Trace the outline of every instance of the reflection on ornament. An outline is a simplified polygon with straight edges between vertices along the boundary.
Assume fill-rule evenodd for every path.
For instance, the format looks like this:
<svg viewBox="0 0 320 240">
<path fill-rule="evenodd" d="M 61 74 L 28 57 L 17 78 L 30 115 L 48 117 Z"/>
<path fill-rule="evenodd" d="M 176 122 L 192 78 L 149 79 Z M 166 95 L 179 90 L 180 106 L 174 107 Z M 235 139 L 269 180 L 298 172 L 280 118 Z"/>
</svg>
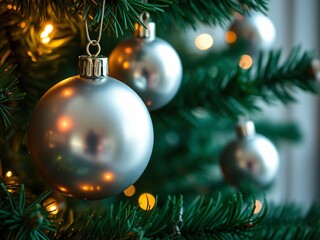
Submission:
<svg viewBox="0 0 320 240">
<path fill-rule="evenodd" d="M 7 177 L 12 177 L 13 174 L 12 171 L 7 171 L 5 175 Z"/>
<path fill-rule="evenodd" d="M 237 131 L 238 137 L 234 140 L 228 143 L 221 153 L 220 160 L 220 165 L 226 181 L 238 187 L 249 191 L 252 188 L 259 189 L 268 186 L 274 180 L 279 167 L 279 156 L 275 147 L 268 139 L 261 135 L 255 133 L 255 128 L 252 121 L 245 121 L 239 123 L 237 126 Z"/>
<path fill-rule="evenodd" d="M 203 51 L 208 49 L 211 48 L 214 42 L 212 36 L 206 33 L 205 33 L 198 35 L 195 39 L 195 43 L 196 47 L 200 50 L 204 50 Z"/>
<path fill-rule="evenodd" d="M 252 66 L 253 62 L 252 58 L 251 57 L 251 56 L 245 54 L 241 56 L 239 63 L 239 67 L 243 69 L 248 69 Z"/>
<path fill-rule="evenodd" d="M 126 85 L 117 80 L 107 76 L 107 58 L 101 56 L 95 57 L 81 56 L 79 59 L 80 75 L 71 77 L 55 85 L 41 98 L 34 111 L 30 123 L 28 133 L 28 143 L 31 156 L 33 161 L 43 178 L 57 190 L 67 196 L 85 199 L 99 199 L 114 195 L 122 192 L 136 181 L 144 171 L 149 161 L 153 146 L 153 127 L 149 112 L 144 103 L 135 92 Z"/>
<path fill-rule="evenodd" d="M 140 208 L 142 208 L 144 210 L 152 210 L 156 202 L 155 198 L 152 194 L 148 193 L 144 193 L 140 195 L 138 201 Z"/>
<path fill-rule="evenodd" d="M 255 204 L 254 214 L 258 214 L 262 209 L 263 205 L 261 201 L 257 200 L 256 199 L 254 204 Z"/>
<path fill-rule="evenodd" d="M 134 185 L 129 186 L 125 191 L 124 189 L 124 194 L 128 197 L 130 197 L 134 195 L 136 190 Z"/>
<path fill-rule="evenodd" d="M 230 48 L 253 56 L 257 55 L 261 51 L 269 51 L 273 47 L 276 37 L 276 33 L 275 28 L 271 20 L 263 14 L 259 12 L 255 12 L 251 11 L 246 15 L 242 16 L 238 14 L 236 15 L 234 20 L 231 24 L 226 34 L 226 42 L 230 44 Z"/>
<path fill-rule="evenodd" d="M 164 106 L 172 100 L 176 94 L 180 86 L 182 78 L 182 67 L 180 59 L 175 50 L 167 42 L 162 39 L 155 37 L 155 24 L 150 22 L 145 22 L 144 24 L 149 27 L 147 31 L 142 25 L 138 25 L 135 33 L 135 36 L 120 43 L 111 53 L 109 57 L 109 70 L 110 76 L 117 78 L 132 88 L 141 98 L 145 103 L 149 110 L 153 110 L 158 109 Z"/>
</svg>

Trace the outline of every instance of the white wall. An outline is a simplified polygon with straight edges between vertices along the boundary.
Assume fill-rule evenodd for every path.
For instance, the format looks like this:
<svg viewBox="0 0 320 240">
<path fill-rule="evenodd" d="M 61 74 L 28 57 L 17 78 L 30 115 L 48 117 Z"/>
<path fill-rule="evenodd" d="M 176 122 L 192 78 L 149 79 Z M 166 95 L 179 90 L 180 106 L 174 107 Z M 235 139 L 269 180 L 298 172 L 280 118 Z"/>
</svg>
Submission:
<svg viewBox="0 0 320 240">
<path fill-rule="evenodd" d="M 284 147 L 281 153 L 281 168 L 274 188 L 267 197 L 277 202 L 286 201 L 295 202 L 307 207 L 317 198 L 320 191 L 319 180 L 319 160 L 320 160 L 318 147 L 319 145 L 319 104 L 319 97 L 297 91 L 296 95 L 298 102 L 287 107 L 281 106 L 274 108 L 266 108 L 265 115 L 269 117 L 271 113 L 276 119 L 296 121 L 300 126 L 303 136 L 303 140 L 301 143 Z M 273 22 L 276 28 L 277 34 L 276 48 L 281 48 L 285 57 L 292 47 L 300 44 L 304 50 L 311 50 L 316 52 L 316 57 L 319 58 L 319 15 L 320 13 L 318 0 L 270 0 L 268 16 Z"/>
</svg>

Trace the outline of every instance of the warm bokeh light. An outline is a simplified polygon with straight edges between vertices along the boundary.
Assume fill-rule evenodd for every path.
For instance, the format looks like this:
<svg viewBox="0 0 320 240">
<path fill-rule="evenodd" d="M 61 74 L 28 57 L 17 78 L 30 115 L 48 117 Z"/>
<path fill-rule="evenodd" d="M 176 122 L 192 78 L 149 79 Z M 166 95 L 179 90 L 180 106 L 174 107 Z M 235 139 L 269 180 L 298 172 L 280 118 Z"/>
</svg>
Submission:
<svg viewBox="0 0 320 240">
<path fill-rule="evenodd" d="M 200 50 L 206 50 L 212 47 L 214 41 L 213 40 L 212 36 L 206 33 L 205 33 L 198 35 L 195 39 L 195 43 L 196 47 Z"/>
<path fill-rule="evenodd" d="M 235 32 L 231 31 L 227 31 L 225 37 L 225 41 L 230 44 L 234 43 L 235 41 L 236 43 L 237 37 L 237 36 Z"/>
<path fill-rule="evenodd" d="M 152 104 L 152 102 L 150 100 L 146 102 L 147 107 L 148 106 L 151 106 Z"/>
<path fill-rule="evenodd" d="M 132 52 L 132 48 L 130 47 L 126 47 L 124 50 L 125 53 L 127 54 L 131 54 Z"/>
<path fill-rule="evenodd" d="M 71 118 L 66 116 L 62 116 L 58 119 L 57 123 L 57 127 L 59 131 L 63 132 L 67 132 L 71 130 L 73 126 L 73 122 Z"/>
<path fill-rule="evenodd" d="M 55 215 L 59 212 L 58 205 L 57 201 L 53 198 L 48 198 L 48 199 L 44 201 L 44 205 L 46 208 L 46 209 L 50 214 Z"/>
<path fill-rule="evenodd" d="M 130 63 L 128 61 L 124 61 L 123 63 L 123 67 L 124 69 L 128 69 L 130 67 Z"/>
<path fill-rule="evenodd" d="M 7 177 L 11 177 L 13 175 L 12 171 L 8 171 L 5 175 Z"/>
<path fill-rule="evenodd" d="M 154 206 L 156 201 L 154 196 L 152 194 L 148 193 L 144 193 L 140 195 L 138 201 L 140 208 L 142 208 L 144 210 L 149 210 L 153 209 Z"/>
<path fill-rule="evenodd" d="M 45 27 L 44 31 L 48 33 L 51 33 L 53 30 L 53 25 L 51 24 L 47 24 Z"/>
<path fill-rule="evenodd" d="M 53 25 L 51 24 L 47 24 L 44 29 L 41 33 L 40 36 L 42 43 L 46 44 L 50 42 L 51 38 L 50 39 L 49 35 L 53 30 Z"/>
<path fill-rule="evenodd" d="M 108 181 L 112 181 L 114 178 L 114 174 L 111 172 L 106 172 L 105 174 L 104 172 L 103 178 L 104 180 L 108 182 Z"/>
<path fill-rule="evenodd" d="M 239 66 L 243 69 L 248 69 L 252 66 L 253 62 L 252 58 L 251 57 L 251 56 L 244 54 L 246 55 L 242 55 L 239 62 Z"/>
<path fill-rule="evenodd" d="M 26 23 L 25 22 L 21 22 L 20 25 L 21 28 L 25 28 L 26 27 Z"/>
<path fill-rule="evenodd" d="M 63 192 L 67 192 L 67 189 L 64 187 L 59 187 L 59 190 Z"/>
<path fill-rule="evenodd" d="M 261 210 L 263 206 L 264 205 L 260 202 L 262 201 L 257 200 L 256 199 L 255 204 L 254 214 L 258 214 Z"/>
<path fill-rule="evenodd" d="M 126 190 L 125 188 L 124 193 L 127 197 L 130 197 L 134 195 L 136 190 L 134 185 L 129 186 Z"/>
</svg>

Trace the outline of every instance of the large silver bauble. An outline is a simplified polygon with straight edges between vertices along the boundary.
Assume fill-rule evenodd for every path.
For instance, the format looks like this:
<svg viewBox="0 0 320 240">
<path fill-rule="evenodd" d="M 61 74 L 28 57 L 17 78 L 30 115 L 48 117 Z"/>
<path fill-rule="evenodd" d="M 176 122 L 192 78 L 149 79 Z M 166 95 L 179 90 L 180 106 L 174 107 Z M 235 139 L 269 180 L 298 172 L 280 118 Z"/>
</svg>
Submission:
<svg viewBox="0 0 320 240">
<path fill-rule="evenodd" d="M 179 57 L 174 48 L 165 41 L 152 35 L 148 37 L 133 37 L 122 42 L 112 51 L 109 57 L 109 70 L 110 76 L 119 79 L 129 86 L 142 98 L 149 110 L 159 109 L 171 101 L 176 94 L 181 84 L 182 74 L 182 65 Z"/>
<path fill-rule="evenodd" d="M 231 35 L 233 40 L 230 44 L 230 47 L 237 50 L 249 55 L 253 56 L 257 55 L 261 51 L 267 51 L 271 50 L 274 45 L 276 37 L 276 31 L 274 26 L 272 22 L 268 17 L 261 13 L 252 11 L 245 15 L 236 15 L 235 19 L 231 24 L 229 28 L 227 33 L 226 38 Z"/>
<path fill-rule="evenodd" d="M 84 199 L 100 199 L 120 193 L 137 180 L 145 169 L 149 161 L 153 146 L 153 127 L 148 110 L 143 102 L 135 92 L 123 83 L 104 74 L 100 76 L 99 58 L 91 57 L 84 60 L 82 68 L 84 75 L 74 76 L 60 82 L 51 88 L 39 101 L 33 113 L 28 132 L 28 141 L 30 153 L 34 163 L 43 178 L 57 190 L 67 196 Z M 98 74 L 98 77 L 87 77 L 93 74 Z"/>
<path fill-rule="evenodd" d="M 230 142 L 224 149 L 220 157 L 220 165 L 226 181 L 238 187 L 253 187 L 256 189 L 261 189 L 271 184 L 275 178 L 279 167 L 279 156 L 277 150 L 270 140 L 261 135 L 254 133 L 250 130 L 248 135 L 238 135 L 238 138 Z M 252 124 L 252 122 L 248 122 L 247 124 Z"/>
</svg>

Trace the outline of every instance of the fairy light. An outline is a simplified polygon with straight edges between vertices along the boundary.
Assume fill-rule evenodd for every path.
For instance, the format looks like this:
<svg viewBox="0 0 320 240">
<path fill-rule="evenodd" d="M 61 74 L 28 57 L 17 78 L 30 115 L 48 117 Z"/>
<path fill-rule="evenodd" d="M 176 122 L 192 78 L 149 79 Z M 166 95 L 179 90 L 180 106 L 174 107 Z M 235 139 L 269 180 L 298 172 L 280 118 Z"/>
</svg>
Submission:
<svg viewBox="0 0 320 240">
<path fill-rule="evenodd" d="M 227 31 L 225 35 L 225 40 L 228 44 L 232 44 L 232 43 L 236 42 L 237 38 L 237 36 L 235 32 L 233 31 Z"/>
<path fill-rule="evenodd" d="M 42 43 L 46 44 L 50 42 L 51 38 L 50 38 L 49 34 L 53 32 L 53 25 L 51 24 L 46 24 L 48 25 L 45 25 L 44 29 L 41 33 L 40 36 Z"/>
<path fill-rule="evenodd" d="M 144 193 L 140 195 L 138 201 L 140 208 L 144 210 L 149 210 L 153 209 L 154 206 L 156 201 L 154 196 L 152 194 L 148 193 Z"/>
<path fill-rule="evenodd" d="M 135 186 L 133 185 L 129 186 L 128 188 L 124 190 L 124 194 L 128 197 L 130 197 L 134 195 L 136 190 Z"/>
<path fill-rule="evenodd" d="M 195 38 L 195 43 L 196 47 L 200 50 L 204 50 L 203 51 L 208 49 L 211 48 L 214 42 L 214 41 L 211 35 L 207 34 L 208 33 L 204 33 L 199 35 Z"/>
<path fill-rule="evenodd" d="M 59 212 L 59 207 L 57 201 L 53 198 L 48 198 L 44 203 L 44 207 L 45 205 L 46 209 L 50 214 L 55 215 Z"/>
<path fill-rule="evenodd" d="M 12 177 L 13 174 L 12 171 L 7 171 L 5 175 L 7 177 Z"/>
<path fill-rule="evenodd" d="M 253 62 L 252 58 L 251 57 L 251 56 L 245 54 L 243 55 L 242 55 L 239 62 L 239 66 L 243 69 L 248 69 L 252 66 Z"/>
<path fill-rule="evenodd" d="M 255 205 L 254 214 L 258 214 L 261 210 L 263 206 L 264 205 L 260 202 L 262 201 L 256 200 L 255 201 Z"/>
</svg>

